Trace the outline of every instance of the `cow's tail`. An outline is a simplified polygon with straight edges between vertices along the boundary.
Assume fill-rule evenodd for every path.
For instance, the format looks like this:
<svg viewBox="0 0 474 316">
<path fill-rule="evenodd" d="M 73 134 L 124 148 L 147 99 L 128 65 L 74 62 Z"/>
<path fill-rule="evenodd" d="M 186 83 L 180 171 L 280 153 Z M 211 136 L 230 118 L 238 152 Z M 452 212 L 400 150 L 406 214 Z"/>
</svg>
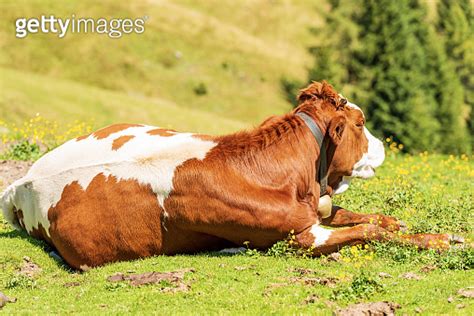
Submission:
<svg viewBox="0 0 474 316">
<path fill-rule="evenodd" d="M 1 194 L 0 201 L 0 207 L 3 212 L 3 216 L 15 229 L 21 230 L 21 227 L 15 211 L 16 209 L 14 203 L 16 192 L 16 185 L 11 185 Z"/>
</svg>

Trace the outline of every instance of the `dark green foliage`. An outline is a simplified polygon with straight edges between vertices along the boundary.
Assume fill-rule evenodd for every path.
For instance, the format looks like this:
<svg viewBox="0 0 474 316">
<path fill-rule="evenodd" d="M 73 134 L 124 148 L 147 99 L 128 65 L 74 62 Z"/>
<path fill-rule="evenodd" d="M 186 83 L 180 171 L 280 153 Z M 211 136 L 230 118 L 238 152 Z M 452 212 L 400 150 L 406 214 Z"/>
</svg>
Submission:
<svg viewBox="0 0 474 316">
<path fill-rule="evenodd" d="M 286 78 L 282 78 L 280 82 L 283 92 L 287 101 L 296 106 L 297 102 L 296 97 L 298 94 L 299 89 L 304 85 L 300 82 Z"/>
<path fill-rule="evenodd" d="M 469 0 L 441 0 L 438 4 L 438 11 L 437 30 L 443 36 L 445 49 L 449 59 L 454 63 L 456 73 L 463 87 L 463 100 L 467 107 L 462 113 L 463 117 L 467 120 L 469 129 L 471 136 L 471 147 L 474 143 L 474 113 L 474 20 L 472 4 Z"/>
<path fill-rule="evenodd" d="M 359 67 L 371 70 L 358 76 L 365 82 L 364 86 L 368 88 L 370 93 L 366 102 L 367 113 L 373 126 L 385 136 L 394 135 L 397 141 L 403 143 L 408 150 L 434 150 L 439 141 L 438 131 L 439 125 L 435 118 L 436 108 L 434 97 L 429 85 L 429 78 L 425 77 L 428 66 L 425 56 L 426 52 L 423 46 L 428 32 L 426 25 L 418 22 L 424 18 L 421 8 L 414 6 L 412 1 L 381 1 L 365 0 L 364 5 L 364 13 L 358 20 L 361 27 L 360 38 L 363 45 L 354 52 Z"/>
<path fill-rule="evenodd" d="M 470 153 L 470 137 L 467 127 L 466 89 L 461 81 L 472 80 L 463 77 L 455 63 L 448 59 L 443 40 L 426 20 L 426 8 L 416 0 L 391 1 L 387 0 L 365 0 L 361 1 L 331 1 L 332 8 L 326 15 L 325 27 L 312 31 L 319 39 L 321 45 L 309 48 L 315 59 L 313 67 L 308 71 L 309 81 L 326 79 L 363 108 L 368 117 L 369 126 L 380 136 L 388 137 L 392 136 L 396 142 L 402 142 L 408 151 L 417 151 L 428 150 L 455 153 Z M 465 31 L 456 40 L 446 41 L 446 47 L 465 47 L 469 41 Z M 459 4 L 456 14 L 464 13 Z M 459 48 L 452 48 L 453 53 Z"/>
<path fill-rule="evenodd" d="M 449 60 L 446 54 L 442 43 L 431 28 L 428 38 L 432 49 L 427 51 L 428 69 L 428 77 L 436 80 L 430 80 L 430 88 L 434 93 L 435 100 L 437 104 L 435 116 L 440 125 L 439 133 L 441 137 L 438 147 L 441 152 L 458 153 L 466 153 L 470 151 L 470 142 L 465 114 L 469 111 L 464 102 L 464 90 L 461 84 L 459 76 L 457 76 L 453 62 Z"/>
<path fill-rule="evenodd" d="M 353 277 L 352 282 L 348 286 L 344 287 L 338 289 L 333 292 L 333 299 L 340 300 L 353 300 L 359 298 L 368 298 L 371 296 L 384 290 L 384 286 L 381 282 L 380 278 L 370 275 L 363 271 L 361 273 Z"/>
<path fill-rule="evenodd" d="M 418 264 L 423 265 L 430 265 L 443 270 L 469 270 L 474 268 L 474 249 L 470 247 L 461 248 L 459 249 L 453 248 L 449 250 L 439 252 L 435 250 L 421 250 L 414 247 L 401 246 L 394 243 L 384 243 L 374 242 L 372 246 L 377 257 L 387 260 L 389 265 L 404 263 Z"/>
<path fill-rule="evenodd" d="M 194 89 L 193 88 L 195 94 L 199 96 L 204 95 L 206 95 L 208 93 L 207 86 L 203 83 L 201 82 L 195 86 Z"/>
<path fill-rule="evenodd" d="M 20 160 L 24 161 L 35 160 L 39 159 L 43 153 L 41 151 L 39 145 L 35 143 L 28 140 L 23 140 L 23 141 L 13 144 L 7 149 L 7 151 L 0 156 L 1 159 Z"/>
</svg>

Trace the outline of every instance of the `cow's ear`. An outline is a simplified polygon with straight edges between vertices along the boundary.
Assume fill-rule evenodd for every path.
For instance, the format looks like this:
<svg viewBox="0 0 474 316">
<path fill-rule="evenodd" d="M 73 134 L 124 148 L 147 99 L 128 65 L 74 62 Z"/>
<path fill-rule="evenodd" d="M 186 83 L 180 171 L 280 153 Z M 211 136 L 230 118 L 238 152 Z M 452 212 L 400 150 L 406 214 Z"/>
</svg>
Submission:
<svg viewBox="0 0 474 316">
<path fill-rule="evenodd" d="M 301 103 L 311 99 L 316 99 L 320 98 L 322 85 L 321 83 L 313 81 L 312 83 L 305 88 L 300 90 L 300 91 L 297 97 L 297 100 Z"/>
<path fill-rule="evenodd" d="M 346 125 L 346 118 L 342 116 L 337 116 L 331 120 L 328 129 L 329 135 L 332 141 L 336 146 L 339 145 L 342 140 L 342 138 Z"/>
</svg>

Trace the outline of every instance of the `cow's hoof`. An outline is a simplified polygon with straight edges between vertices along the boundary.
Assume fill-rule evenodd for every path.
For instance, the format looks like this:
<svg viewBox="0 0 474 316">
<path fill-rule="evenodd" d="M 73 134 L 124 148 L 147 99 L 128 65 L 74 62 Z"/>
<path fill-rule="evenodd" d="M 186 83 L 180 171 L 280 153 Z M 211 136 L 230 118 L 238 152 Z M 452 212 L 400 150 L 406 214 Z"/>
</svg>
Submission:
<svg viewBox="0 0 474 316">
<path fill-rule="evenodd" d="M 403 233 L 408 231 L 408 227 L 406 223 L 404 221 L 400 220 L 398 221 L 399 227 L 399 231 L 403 232 Z"/>
<path fill-rule="evenodd" d="M 457 244 L 463 244 L 465 241 L 465 239 L 461 236 L 451 234 L 450 233 L 449 238 L 450 243 Z"/>
</svg>

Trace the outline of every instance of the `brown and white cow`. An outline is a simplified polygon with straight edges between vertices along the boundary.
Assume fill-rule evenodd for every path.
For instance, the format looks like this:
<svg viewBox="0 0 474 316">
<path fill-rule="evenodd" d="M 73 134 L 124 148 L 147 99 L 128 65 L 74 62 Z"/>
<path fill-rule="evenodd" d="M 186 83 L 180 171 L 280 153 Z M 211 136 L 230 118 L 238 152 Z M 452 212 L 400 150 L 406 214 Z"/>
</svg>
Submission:
<svg viewBox="0 0 474 316">
<path fill-rule="evenodd" d="M 384 153 L 382 143 L 373 137 L 364 126 L 365 120 L 362 111 L 342 98 L 326 83 L 314 83 L 300 93 L 300 105 L 289 114 L 272 118 L 253 130 L 217 137 L 176 132 L 150 126 L 123 124 L 109 126 L 93 133 L 67 142 L 44 156 L 34 164 L 25 177 L 12 184 L 2 195 L 1 204 L 6 219 L 15 227 L 51 244 L 71 267 L 96 266 L 111 262 L 163 254 L 190 253 L 242 245 L 247 240 L 252 247 L 266 248 L 294 231 L 300 246 L 313 248 L 315 255 L 336 251 L 343 245 L 362 243 L 371 240 L 393 239 L 427 248 L 433 240 L 444 248 L 449 246 L 450 235 L 407 235 L 401 238 L 390 232 L 399 228 L 397 219 L 382 215 L 358 215 L 336 206 L 325 220 L 317 213 L 320 195 L 316 164 L 320 159 L 320 148 L 307 123 L 300 114 L 305 113 L 318 128 L 326 141 L 322 152 L 328 152 L 328 193 L 340 193 L 346 189 L 351 177 L 369 178 L 383 161 Z M 335 230 L 324 228 L 320 224 L 331 226 L 357 226 Z M 381 225 L 366 224 L 375 216 L 379 216 Z"/>
</svg>

